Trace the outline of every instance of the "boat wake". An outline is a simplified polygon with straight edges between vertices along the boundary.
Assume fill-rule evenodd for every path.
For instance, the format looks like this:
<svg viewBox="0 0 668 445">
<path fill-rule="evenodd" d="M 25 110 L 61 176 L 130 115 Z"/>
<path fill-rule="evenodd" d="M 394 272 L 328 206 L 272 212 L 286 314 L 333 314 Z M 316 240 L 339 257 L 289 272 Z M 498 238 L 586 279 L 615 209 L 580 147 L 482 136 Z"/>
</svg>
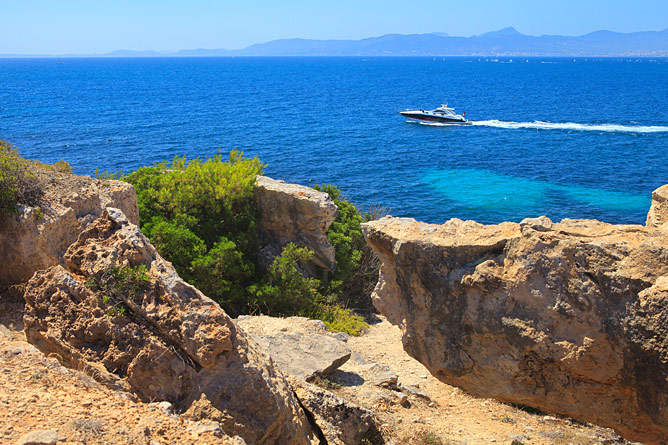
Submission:
<svg viewBox="0 0 668 445">
<path fill-rule="evenodd" d="M 542 122 L 544 121 L 524 122 L 502 121 L 496 120 L 488 120 L 484 121 L 471 121 L 471 125 L 510 129 L 530 129 L 553 130 L 582 131 L 612 132 L 621 133 L 659 133 L 668 132 L 668 126 L 640 126 L 628 125 L 606 124 L 596 124 L 562 123 Z"/>
</svg>

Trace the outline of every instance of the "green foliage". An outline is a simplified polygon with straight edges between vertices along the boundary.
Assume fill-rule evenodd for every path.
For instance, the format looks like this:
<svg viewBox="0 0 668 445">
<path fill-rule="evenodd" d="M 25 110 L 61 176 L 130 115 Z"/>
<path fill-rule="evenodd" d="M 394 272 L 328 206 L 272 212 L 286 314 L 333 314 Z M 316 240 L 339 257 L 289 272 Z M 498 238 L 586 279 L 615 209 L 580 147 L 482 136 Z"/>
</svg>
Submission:
<svg viewBox="0 0 668 445">
<path fill-rule="evenodd" d="M 125 316 L 127 311 L 125 305 L 121 303 L 117 305 L 116 305 L 107 311 L 107 315 L 110 317 L 116 317 Z"/>
<path fill-rule="evenodd" d="M 194 259 L 191 266 L 193 282 L 197 283 L 197 287 L 209 297 L 214 299 L 229 313 L 235 316 L 246 311 L 247 303 L 245 284 L 251 280 L 254 274 L 254 264 L 246 260 L 242 252 L 236 249 L 235 243 L 221 236 L 219 241 L 204 255 Z"/>
<path fill-rule="evenodd" d="M 323 311 L 318 318 L 322 320 L 330 331 L 343 332 L 356 336 L 359 336 L 369 325 L 365 322 L 363 317 L 356 315 L 349 309 L 338 306 L 327 306 Z"/>
<path fill-rule="evenodd" d="M 107 170 L 102 171 L 102 172 L 98 169 L 96 169 L 94 173 L 94 177 L 101 180 L 122 180 L 124 179 L 124 175 L 121 168 L 119 168 L 117 172 L 113 173 Z"/>
<path fill-rule="evenodd" d="M 176 269 L 185 280 L 193 280 L 193 274 L 191 266 L 193 261 L 203 256 L 207 250 L 204 241 L 189 229 L 190 226 L 176 221 L 172 222 L 166 221 L 160 217 L 155 217 L 152 223 L 148 224 L 143 227 L 143 231 L 150 235 L 151 241 L 162 256 L 169 259 L 173 264 Z"/>
<path fill-rule="evenodd" d="M 125 296 L 131 299 L 136 299 L 145 288 L 146 288 L 150 281 L 147 268 L 143 263 L 135 267 L 127 266 L 122 267 L 114 266 L 107 271 L 107 275 L 100 285 L 101 289 Z"/>
<path fill-rule="evenodd" d="M 353 205 L 339 198 L 340 191 L 332 186 L 322 186 L 334 199 L 339 208 L 339 215 L 328 233 L 336 251 L 337 269 L 330 280 L 306 277 L 304 271 L 313 269 L 312 260 L 313 252 L 290 243 L 262 276 L 256 265 L 259 245 L 256 229 L 257 212 L 253 197 L 255 178 L 265 166 L 256 158 L 246 160 L 241 152 L 232 151 L 225 162 L 221 155 L 205 160 L 175 157 L 171 163 L 161 163 L 142 168 L 126 176 L 96 172 L 98 177 L 124 180 L 134 185 L 137 192 L 141 228 L 161 254 L 172 263 L 181 277 L 218 302 L 232 316 L 256 311 L 275 316 L 298 315 L 323 319 L 329 328 L 357 335 L 367 326 L 359 316 L 353 314 L 350 309 L 370 306 L 369 280 L 375 281 L 378 267 L 374 264 L 370 273 L 364 262 L 373 257 L 364 242 L 360 225 L 363 219 Z"/>
<path fill-rule="evenodd" d="M 19 156 L 18 151 L 14 149 L 7 143 L 0 141 L 0 216 L 11 212 L 15 212 L 17 204 L 22 204 L 35 205 L 42 193 L 41 188 L 37 185 L 34 174 L 30 169 L 30 163 Z"/>
<path fill-rule="evenodd" d="M 323 184 L 314 186 L 316 190 L 328 193 L 338 207 L 338 214 L 328 231 L 328 237 L 335 250 L 337 268 L 324 292 L 328 295 L 328 301 L 335 302 L 347 308 L 353 308 L 365 311 L 371 310 L 372 306 L 370 296 L 378 276 L 379 263 L 372 251 L 366 244 L 361 228 L 361 224 L 364 220 L 357 209 L 353 204 L 341 198 L 339 189 L 331 185 Z M 367 214 L 365 220 L 370 220 L 371 216 Z"/>
<path fill-rule="evenodd" d="M 264 314 L 278 316 L 286 316 L 299 315 L 309 317 L 316 317 L 322 310 L 321 305 L 323 298 L 318 289 L 320 283 L 317 279 L 304 277 L 300 270 L 302 266 L 308 265 L 312 260 L 313 253 L 305 248 L 299 247 L 290 242 L 283 250 L 281 255 L 275 259 L 267 272 L 264 285 L 251 287 L 251 292 L 256 296 L 255 305 L 261 309 Z"/>
<path fill-rule="evenodd" d="M 234 150 L 225 162 L 220 154 L 206 160 L 175 157 L 171 163 L 159 163 L 149 167 L 144 167 L 121 178 L 134 185 L 137 192 L 141 228 L 163 257 L 171 261 L 181 277 L 221 304 L 226 311 L 234 316 L 247 311 L 250 294 L 246 288 L 258 282 L 254 265 L 258 247 L 256 228 L 256 210 L 253 198 L 253 190 L 256 176 L 261 173 L 264 166 L 257 158 L 245 159 L 242 153 Z"/>
<path fill-rule="evenodd" d="M 126 299 L 137 302 L 138 299 L 145 290 L 150 282 L 147 269 L 145 265 L 141 264 L 137 266 L 118 266 L 114 264 L 102 273 L 99 277 L 95 276 L 90 277 L 85 281 L 85 286 L 94 292 L 98 292 L 102 293 L 102 303 L 106 306 L 110 306 L 106 314 L 111 317 L 121 316 L 125 316 L 127 312 L 127 308 L 123 302 Z"/>
<path fill-rule="evenodd" d="M 309 383 L 313 384 L 322 388 L 329 391 L 335 391 L 341 389 L 342 385 L 333 381 L 329 379 L 325 376 L 320 375 L 316 375 L 316 376 L 309 380 Z"/>
</svg>

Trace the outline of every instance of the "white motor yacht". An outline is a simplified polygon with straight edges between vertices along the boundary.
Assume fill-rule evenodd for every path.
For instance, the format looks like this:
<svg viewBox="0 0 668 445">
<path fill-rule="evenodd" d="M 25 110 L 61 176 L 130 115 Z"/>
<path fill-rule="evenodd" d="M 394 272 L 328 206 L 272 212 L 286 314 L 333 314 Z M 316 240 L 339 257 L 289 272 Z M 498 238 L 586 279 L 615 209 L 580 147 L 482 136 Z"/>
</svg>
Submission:
<svg viewBox="0 0 668 445">
<path fill-rule="evenodd" d="M 408 110 L 399 112 L 402 116 L 420 121 L 445 124 L 471 125 L 470 121 L 466 120 L 464 114 L 460 115 L 456 114 L 453 108 L 448 107 L 447 104 L 432 110 Z"/>
</svg>

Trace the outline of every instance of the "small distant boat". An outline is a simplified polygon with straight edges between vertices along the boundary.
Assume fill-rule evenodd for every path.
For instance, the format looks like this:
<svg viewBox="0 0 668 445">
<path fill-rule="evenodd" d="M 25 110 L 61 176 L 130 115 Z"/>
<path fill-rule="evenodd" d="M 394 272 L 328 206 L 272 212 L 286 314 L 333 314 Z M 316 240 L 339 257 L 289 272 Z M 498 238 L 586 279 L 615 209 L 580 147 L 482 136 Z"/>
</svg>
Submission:
<svg viewBox="0 0 668 445">
<path fill-rule="evenodd" d="M 403 116 L 412 119 L 420 121 L 445 124 L 469 125 L 472 123 L 465 118 L 465 113 L 459 115 L 454 112 L 454 108 L 448 107 L 446 104 L 433 110 L 408 110 L 398 112 Z"/>
</svg>

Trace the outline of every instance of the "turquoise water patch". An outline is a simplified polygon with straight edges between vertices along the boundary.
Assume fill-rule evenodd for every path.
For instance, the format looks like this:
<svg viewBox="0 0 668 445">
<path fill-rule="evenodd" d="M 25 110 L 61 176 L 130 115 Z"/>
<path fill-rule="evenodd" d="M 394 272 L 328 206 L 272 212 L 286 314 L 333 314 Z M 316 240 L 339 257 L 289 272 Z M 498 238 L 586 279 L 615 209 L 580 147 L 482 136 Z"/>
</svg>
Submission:
<svg viewBox="0 0 668 445">
<path fill-rule="evenodd" d="M 422 180 L 440 195 L 463 206 L 502 212 L 510 210 L 529 215 L 536 211 L 546 212 L 552 208 L 563 208 L 566 200 L 580 206 L 584 205 L 609 210 L 625 210 L 640 211 L 648 209 L 651 201 L 650 197 L 628 193 L 588 187 L 562 185 L 544 181 L 494 173 L 489 171 L 476 169 L 443 169 L 426 171 Z"/>
<path fill-rule="evenodd" d="M 502 175 L 483 170 L 471 169 L 447 169 L 430 171 L 423 177 L 428 185 L 452 201 L 456 201 L 464 205 L 485 209 L 500 208 L 524 208 L 536 206 L 545 199 L 545 194 L 549 189 L 547 183 L 524 178 Z"/>
</svg>

